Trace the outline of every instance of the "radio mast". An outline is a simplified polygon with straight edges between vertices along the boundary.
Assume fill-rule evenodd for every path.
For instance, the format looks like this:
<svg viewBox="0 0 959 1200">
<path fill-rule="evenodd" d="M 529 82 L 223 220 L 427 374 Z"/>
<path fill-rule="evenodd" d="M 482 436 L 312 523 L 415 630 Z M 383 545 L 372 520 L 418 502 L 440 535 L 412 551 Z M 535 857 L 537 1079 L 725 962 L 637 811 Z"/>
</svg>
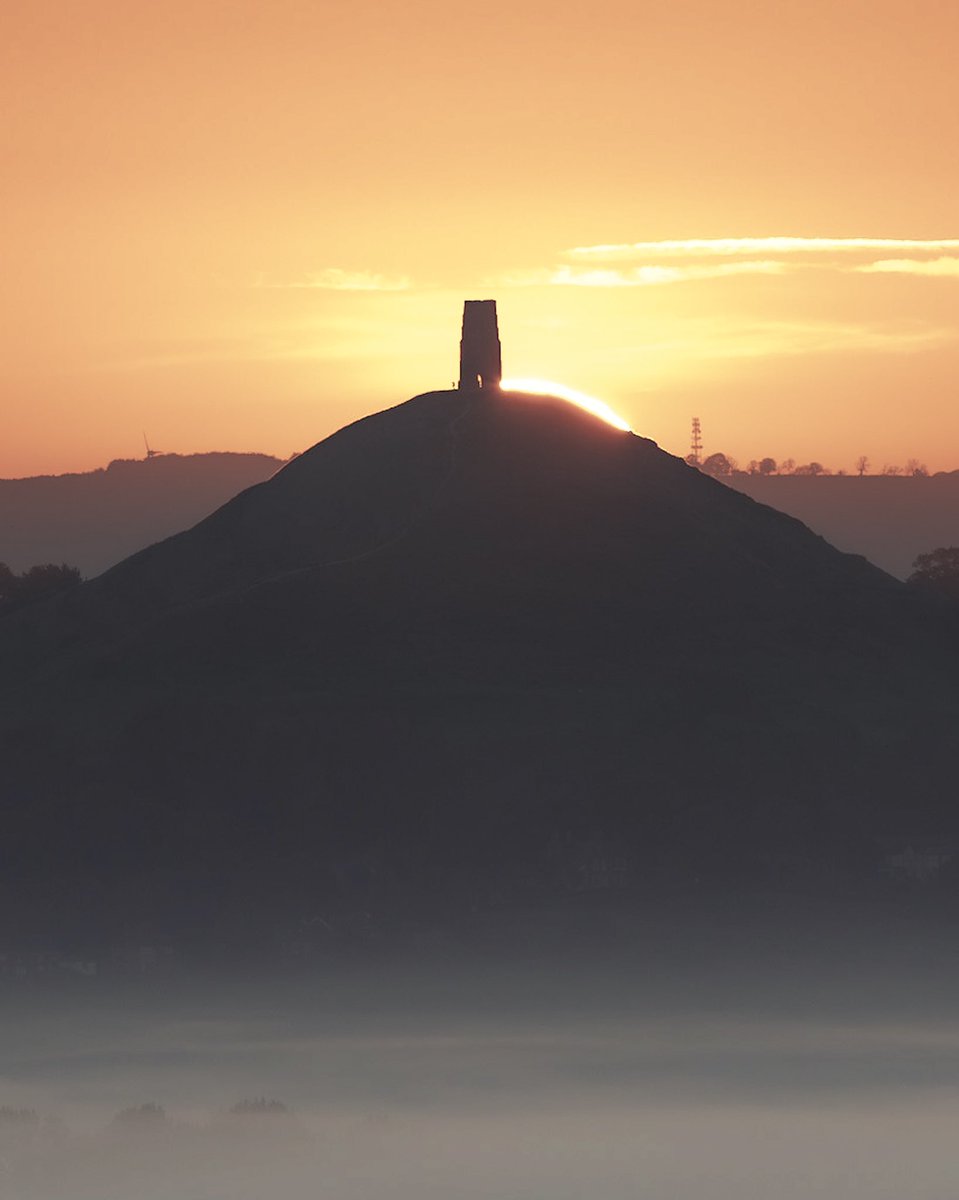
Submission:
<svg viewBox="0 0 959 1200">
<path fill-rule="evenodd" d="M 687 462 L 698 467 L 702 462 L 702 450 L 701 427 L 700 419 L 697 417 L 692 417 L 691 452 L 687 459 Z"/>
</svg>

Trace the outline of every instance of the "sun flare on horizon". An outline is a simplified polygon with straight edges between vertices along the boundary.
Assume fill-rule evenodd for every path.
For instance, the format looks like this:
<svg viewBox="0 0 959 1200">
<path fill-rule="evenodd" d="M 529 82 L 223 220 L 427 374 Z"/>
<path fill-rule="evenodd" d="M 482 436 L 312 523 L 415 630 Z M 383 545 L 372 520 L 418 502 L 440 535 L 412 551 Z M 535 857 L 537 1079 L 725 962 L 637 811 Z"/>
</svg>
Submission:
<svg viewBox="0 0 959 1200">
<path fill-rule="evenodd" d="M 501 386 L 502 390 L 544 396 L 550 396 L 562 399 L 579 407 L 621 431 L 633 432 L 629 424 L 607 404 L 602 400 L 562 384 L 539 378 L 502 379 Z"/>
</svg>

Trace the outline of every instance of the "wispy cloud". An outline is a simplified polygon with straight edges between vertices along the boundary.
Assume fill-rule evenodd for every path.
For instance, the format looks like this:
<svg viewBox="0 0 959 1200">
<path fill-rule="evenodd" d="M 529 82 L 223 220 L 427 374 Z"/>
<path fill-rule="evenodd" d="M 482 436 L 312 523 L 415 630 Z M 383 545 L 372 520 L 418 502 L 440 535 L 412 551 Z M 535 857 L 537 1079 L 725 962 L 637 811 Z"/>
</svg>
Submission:
<svg viewBox="0 0 959 1200">
<path fill-rule="evenodd" d="M 959 249 L 959 239 L 922 239 L 789 237 L 785 236 L 670 240 L 578 246 L 561 252 L 559 266 L 510 273 L 492 282 L 500 286 L 574 286 L 592 288 L 629 288 L 712 280 L 745 275 L 783 275 L 801 272 L 892 273 L 959 278 L 959 256 L 943 252 Z"/>
<path fill-rule="evenodd" d="M 387 292 L 408 290 L 413 284 L 407 276 L 388 276 L 369 271 L 352 271 L 334 267 L 328 267 L 316 272 L 311 272 L 291 281 L 272 281 L 262 278 L 257 281 L 257 287 L 284 289 L 308 289 L 338 291 L 373 292 Z"/>
<path fill-rule="evenodd" d="M 746 260 L 748 261 L 711 264 L 666 265 L 646 265 L 630 268 L 580 268 L 564 265 L 549 273 L 548 284 L 593 287 L 644 287 L 698 280 L 706 280 L 744 274 L 781 274 L 790 269 L 792 264 L 775 260 Z"/>
<path fill-rule="evenodd" d="M 575 247 L 565 251 L 563 257 L 578 260 L 621 262 L 663 258 L 696 258 L 774 255 L 854 253 L 863 254 L 903 251 L 922 253 L 938 253 L 959 249 L 959 239 L 936 239 L 842 238 L 778 236 L 774 237 L 756 237 L 666 240 L 629 243 L 617 243 Z"/>
<path fill-rule="evenodd" d="M 959 257 L 943 256 L 935 259 L 883 259 L 854 268 L 858 272 L 867 273 L 910 274 L 924 276 L 959 278 Z"/>
</svg>

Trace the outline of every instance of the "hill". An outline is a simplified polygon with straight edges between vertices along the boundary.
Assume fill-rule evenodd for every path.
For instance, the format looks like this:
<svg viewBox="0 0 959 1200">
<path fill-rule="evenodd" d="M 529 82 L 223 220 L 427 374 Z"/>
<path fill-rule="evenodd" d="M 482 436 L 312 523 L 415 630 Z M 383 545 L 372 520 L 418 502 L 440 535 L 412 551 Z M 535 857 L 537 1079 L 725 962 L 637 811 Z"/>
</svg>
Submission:
<svg viewBox="0 0 959 1200">
<path fill-rule="evenodd" d="M 141 552 L 57 602 L 4 619 L 0 629 L 0 746 L 15 912 L 66 910 L 73 921 L 115 919 L 117 913 L 192 924 L 361 904 L 476 905 L 495 893 L 565 887 L 582 875 L 586 846 L 614 845 L 635 879 L 730 878 L 766 870 L 875 869 L 873 835 L 898 829 L 950 827 L 956 711 L 953 616 L 857 557 L 843 555 L 798 522 L 711 480 L 641 437 L 614 429 L 561 401 L 486 391 L 429 393 L 344 428 L 188 531 Z"/>
<path fill-rule="evenodd" d="M 138 550 L 187 528 L 241 490 L 270 477 L 283 462 L 263 454 L 207 453 L 190 455 L 164 454 L 141 460 L 115 460 L 104 469 L 83 473 L 0 480 L 0 560 L 18 573 L 37 563 L 64 562 L 77 566 L 85 578 L 94 576 Z"/>
<path fill-rule="evenodd" d="M 900 579 L 908 578 L 917 555 L 940 546 L 959 546 L 959 470 L 926 477 L 900 476 L 769 476 L 737 474 L 723 481 L 754 499 L 796 517 L 843 550 L 865 555 L 870 561 Z"/>
</svg>

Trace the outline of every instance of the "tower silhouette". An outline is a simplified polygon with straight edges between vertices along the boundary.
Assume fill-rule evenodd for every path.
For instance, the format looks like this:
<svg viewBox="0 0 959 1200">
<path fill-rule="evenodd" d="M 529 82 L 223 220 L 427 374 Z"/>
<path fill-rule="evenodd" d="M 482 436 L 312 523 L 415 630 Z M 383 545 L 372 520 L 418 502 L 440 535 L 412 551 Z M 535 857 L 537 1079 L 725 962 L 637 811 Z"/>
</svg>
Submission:
<svg viewBox="0 0 959 1200">
<path fill-rule="evenodd" d="M 702 449 L 701 428 L 700 419 L 697 417 L 692 417 L 691 452 L 686 461 L 697 466 L 701 464 L 702 458 Z"/>
<path fill-rule="evenodd" d="M 466 300 L 464 304 L 460 357 L 459 388 L 468 390 L 499 387 L 502 377 L 501 353 L 495 300 Z"/>
</svg>

